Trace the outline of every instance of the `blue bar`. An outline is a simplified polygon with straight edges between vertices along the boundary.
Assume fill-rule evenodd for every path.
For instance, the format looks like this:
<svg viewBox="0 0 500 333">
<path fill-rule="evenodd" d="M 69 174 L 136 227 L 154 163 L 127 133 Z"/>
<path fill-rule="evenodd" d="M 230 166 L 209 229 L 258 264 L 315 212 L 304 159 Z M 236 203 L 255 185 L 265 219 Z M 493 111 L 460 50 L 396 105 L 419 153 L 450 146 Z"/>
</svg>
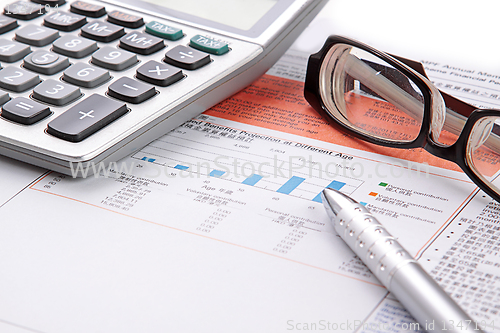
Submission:
<svg viewBox="0 0 500 333">
<path fill-rule="evenodd" d="M 264 177 L 261 176 L 256 174 L 252 174 L 251 176 L 245 179 L 242 183 L 243 184 L 253 186 Z"/>
<path fill-rule="evenodd" d="M 368 204 L 365 202 L 360 202 L 361 205 L 365 206 Z"/>
<path fill-rule="evenodd" d="M 212 170 L 209 175 L 212 177 L 220 177 L 225 174 L 225 171 L 216 170 Z"/>
<path fill-rule="evenodd" d="M 294 176 L 291 178 L 283 185 L 277 190 L 278 193 L 289 194 L 305 180 L 304 178 Z"/>
<path fill-rule="evenodd" d="M 346 183 L 337 181 L 335 181 L 335 180 L 331 182 L 326 188 L 330 188 L 336 190 L 340 190 L 345 184 L 346 186 Z"/>
<path fill-rule="evenodd" d="M 189 167 L 177 164 L 174 168 L 174 169 L 185 170 L 189 169 Z"/>
<path fill-rule="evenodd" d="M 145 157 L 144 156 L 141 160 L 149 162 L 154 162 L 156 159 Z"/>
<path fill-rule="evenodd" d="M 312 200 L 313 201 L 320 203 L 322 203 L 321 192 L 319 194 L 315 196 Z"/>
<path fill-rule="evenodd" d="M 333 181 L 325 188 L 332 188 L 330 189 L 340 190 L 346 183 L 341 182 L 337 181 Z M 317 202 L 319 203 L 322 203 L 321 192 L 316 196 L 316 197 L 311 200 Z"/>
</svg>

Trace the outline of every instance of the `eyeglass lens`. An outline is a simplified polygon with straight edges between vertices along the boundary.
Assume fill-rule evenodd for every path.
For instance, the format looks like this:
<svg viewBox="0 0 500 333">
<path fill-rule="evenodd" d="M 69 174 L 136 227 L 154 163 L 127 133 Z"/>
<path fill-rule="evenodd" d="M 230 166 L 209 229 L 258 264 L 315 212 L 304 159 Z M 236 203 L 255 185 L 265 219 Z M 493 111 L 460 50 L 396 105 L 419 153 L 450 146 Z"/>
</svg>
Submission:
<svg viewBox="0 0 500 333">
<path fill-rule="evenodd" d="M 347 124 L 369 135 L 388 140 L 408 142 L 414 140 L 418 135 L 421 129 L 424 112 L 424 100 L 421 90 L 404 74 L 383 60 L 365 51 L 355 47 L 340 44 L 330 59 L 328 66 L 334 67 L 328 72 L 332 75 L 330 79 L 331 85 L 330 97 L 340 113 L 337 118 Z"/>
<path fill-rule="evenodd" d="M 492 187 L 499 194 L 500 181 L 499 177 L 500 161 L 500 116 L 481 117 L 474 125 L 468 139 L 466 148 L 468 161 L 473 171 Z"/>
</svg>

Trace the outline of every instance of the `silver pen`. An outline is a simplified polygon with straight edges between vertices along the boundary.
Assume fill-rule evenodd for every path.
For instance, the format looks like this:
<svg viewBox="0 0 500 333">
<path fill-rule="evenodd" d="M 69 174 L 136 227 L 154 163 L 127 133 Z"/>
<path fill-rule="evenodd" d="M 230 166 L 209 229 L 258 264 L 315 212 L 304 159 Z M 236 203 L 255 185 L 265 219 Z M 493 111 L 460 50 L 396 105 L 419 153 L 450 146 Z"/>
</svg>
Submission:
<svg viewBox="0 0 500 333">
<path fill-rule="evenodd" d="M 331 189 L 325 189 L 322 193 L 323 202 L 335 230 L 340 236 L 379 280 L 399 301 L 420 324 L 420 328 L 429 332 L 444 332 L 450 333 L 467 332 L 483 332 L 476 322 L 472 320 L 440 286 L 430 277 L 413 257 L 397 242 L 365 207 L 341 192 Z"/>
</svg>

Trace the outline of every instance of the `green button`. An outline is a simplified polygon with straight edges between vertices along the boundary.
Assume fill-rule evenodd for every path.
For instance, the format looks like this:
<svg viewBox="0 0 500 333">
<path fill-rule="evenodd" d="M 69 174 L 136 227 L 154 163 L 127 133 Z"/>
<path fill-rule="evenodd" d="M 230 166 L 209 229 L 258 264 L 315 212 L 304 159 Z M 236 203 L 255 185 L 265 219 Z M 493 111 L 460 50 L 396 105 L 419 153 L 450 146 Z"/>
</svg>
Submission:
<svg viewBox="0 0 500 333">
<path fill-rule="evenodd" d="M 197 35 L 190 39 L 190 46 L 202 51 L 217 55 L 221 55 L 229 51 L 229 48 L 227 43 L 209 38 L 199 35 Z"/>
<path fill-rule="evenodd" d="M 183 37 L 183 33 L 181 29 L 176 28 L 154 21 L 150 21 L 146 26 L 146 32 L 153 35 L 171 40 L 177 40 Z"/>
</svg>

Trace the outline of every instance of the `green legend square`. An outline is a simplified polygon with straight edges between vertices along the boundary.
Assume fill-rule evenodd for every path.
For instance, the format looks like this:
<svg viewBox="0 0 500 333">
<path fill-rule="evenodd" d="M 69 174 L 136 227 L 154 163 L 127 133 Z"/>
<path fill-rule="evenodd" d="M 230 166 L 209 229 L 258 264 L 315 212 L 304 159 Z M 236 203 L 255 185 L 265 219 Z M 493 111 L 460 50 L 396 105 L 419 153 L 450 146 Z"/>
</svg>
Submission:
<svg viewBox="0 0 500 333">
<path fill-rule="evenodd" d="M 385 187 L 389 184 L 387 183 L 381 182 L 377 185 L 384 187 Z"/>
</svg>

